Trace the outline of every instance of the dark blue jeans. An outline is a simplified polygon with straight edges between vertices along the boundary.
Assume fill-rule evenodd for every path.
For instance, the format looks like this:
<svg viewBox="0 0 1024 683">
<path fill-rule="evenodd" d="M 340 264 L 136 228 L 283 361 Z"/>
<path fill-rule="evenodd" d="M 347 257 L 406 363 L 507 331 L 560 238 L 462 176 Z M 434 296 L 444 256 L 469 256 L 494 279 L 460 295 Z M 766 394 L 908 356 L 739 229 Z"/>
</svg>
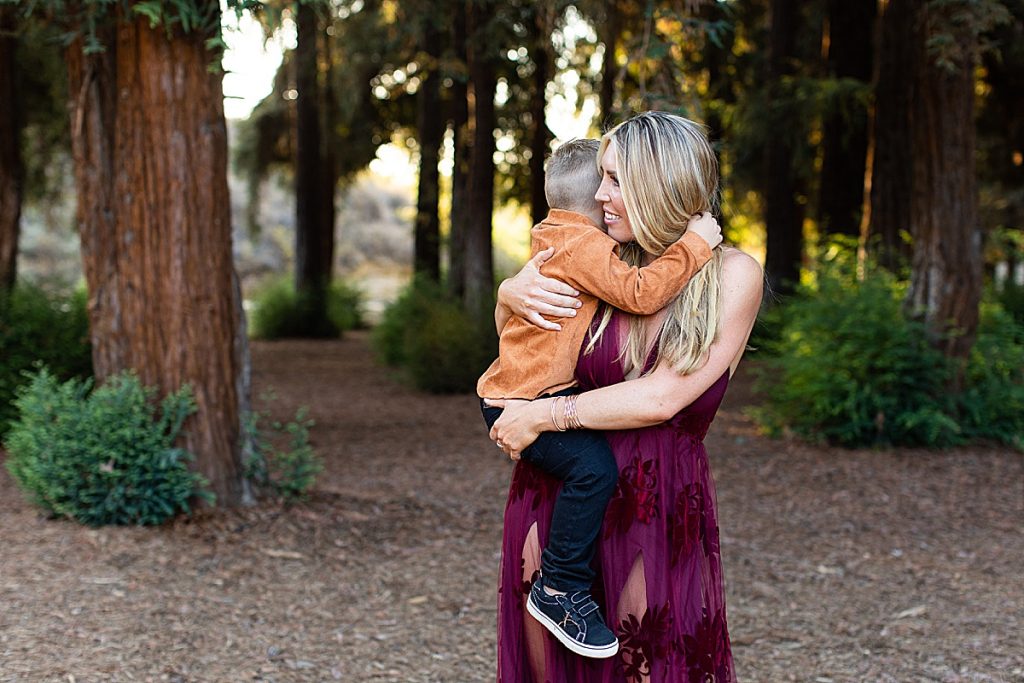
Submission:
<svg viewBox="0 0 1024 683">
<path fill-rule="evenodd" d="M 595 574 L 591 566 L 603 517 L 618 480 L 618 471 L 616 461 L 603 433 L 589 430 L 570 430 L 563 432 L 543 432 L 534 443 L 522 452 L 522 459 L 562 481 L 563 485 L 556 499 L 553 509 L 548 543 L 541 555 L 541 569 L 547 586 L 564 591 L 589 590 Z M 483 415 L 489 429 L 495 423 L 503 411 L 481 403 Z M 568 395 L 578 390 L 570 389 L 552 395 Z"/>
</svg>

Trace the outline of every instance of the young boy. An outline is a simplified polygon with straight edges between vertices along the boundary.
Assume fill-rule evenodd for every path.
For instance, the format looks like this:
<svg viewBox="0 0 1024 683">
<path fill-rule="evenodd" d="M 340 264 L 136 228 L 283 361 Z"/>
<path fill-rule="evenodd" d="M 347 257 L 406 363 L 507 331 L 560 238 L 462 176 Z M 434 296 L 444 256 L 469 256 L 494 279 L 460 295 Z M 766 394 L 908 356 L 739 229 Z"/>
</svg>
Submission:
<svg viewBox="0 0 1024 683">
<path fill-rule="evenodd" d="M 617 464 L 602 432 L 570 428 L 579 426 L 574 413 L 574 370 L 583 341 L 600 300 L 638 316 L 655 313 L 676 297 L 694 274 L 711 258 L 711 249 L 721 242 L 720 228 L 710 213 L 691 220 L 685 236 L 666 250 L 663 255 L 644 268 L 631 267 L 618 258 L 618 243 L 603 231 L 603 210 L 594 197 L 601 181 L 596 161 L 599 142 L 595 140 L 573 140 L 558 147 L 549 160 L 545 178 L 545 194 L 551 210 L 546 218 L 531 230 L 532 254 L 553 246 L 555 254 L 542 266 L 545 275 L 559 279 L 579 290 L 581 305 L 575 318 L 560 319 L 561 331 L 544 331 L 513 315 L 500 332 L 499 357 L 478 381 L 477 389 L 488 428 L 499 418 L 503 410 L 483 404 L 483 399 L 533 399 L 543 396 L 570 396 L 553 405 L 552 418 L 560 431 L 543 433 L 522 455 L 522 459 L 564 482 L 554 505 L 548 542 L 541 557 L 541 575 L 531 589 L 526 609 L 571 651 L 590 658 L 612 657 L 618 650 L 618 640 L 605 623 L 589 592 L 595 574 L 590 566 L 604 513 L 618 480 Z"/>
</svg>

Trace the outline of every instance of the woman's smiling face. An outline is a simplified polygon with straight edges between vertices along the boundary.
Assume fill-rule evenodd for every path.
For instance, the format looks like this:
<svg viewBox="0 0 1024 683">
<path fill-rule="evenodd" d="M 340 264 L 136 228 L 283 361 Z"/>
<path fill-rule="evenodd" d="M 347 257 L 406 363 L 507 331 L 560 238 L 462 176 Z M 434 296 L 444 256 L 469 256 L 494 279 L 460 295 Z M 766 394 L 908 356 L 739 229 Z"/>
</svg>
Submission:
<svg viewBox="0 0 1024 683">
<path fill-rule="evenodd" d="M 608 235 L 621 244 L 628 243 L 634 239 L 632 228 L 628 218 L 622 196 L 618 178 L 617 157 L 617 147 L 613 138 L 608 144 L 600 161 L 602 180 L 594 198 L 601 204 L 604 214 L 604 221 L 607 227 Z"/>
</svg>

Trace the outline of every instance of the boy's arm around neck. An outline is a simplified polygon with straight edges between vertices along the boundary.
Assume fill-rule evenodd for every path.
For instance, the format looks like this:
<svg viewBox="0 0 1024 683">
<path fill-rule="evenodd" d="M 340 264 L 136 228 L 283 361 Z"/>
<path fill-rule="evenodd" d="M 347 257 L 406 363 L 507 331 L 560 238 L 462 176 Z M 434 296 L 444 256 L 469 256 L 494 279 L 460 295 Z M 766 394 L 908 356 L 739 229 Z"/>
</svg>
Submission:
<svg viewBox="0 0 1024 683">
<path fill-rule="evenodd" d="M 659 311 L 678 295 L 686 284 L 711 258 L 711 250 L 707 242 L 699 235 L 688 233 L 667 248 L 665 252 L 650 264 L 640 268 L 628 265 L 619 258 L 616 248 L 617 244 L 610 236 L 593 229 L 581 230 L 563 245 L 560 259 L 558 251 L 548 266 L 559 268 L 557 273 L 547 270 L 546 275 L 557 278 L 626 312 L 638 315 L 648 315 Z"/>
</svg>

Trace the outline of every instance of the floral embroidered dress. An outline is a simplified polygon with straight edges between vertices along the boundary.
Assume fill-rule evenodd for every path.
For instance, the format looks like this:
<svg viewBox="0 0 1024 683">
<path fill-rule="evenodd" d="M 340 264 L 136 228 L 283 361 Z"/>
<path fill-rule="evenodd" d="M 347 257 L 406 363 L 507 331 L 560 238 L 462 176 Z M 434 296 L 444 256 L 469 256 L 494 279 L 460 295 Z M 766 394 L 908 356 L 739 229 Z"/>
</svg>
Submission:
<svg viewBox="0 0 1024 683">
<path fill-rule="evenodd" d="M 636 430 L 606 432 L 619 466 L 619 484 L 607 510 L 595 560 L 597 575 L 592 592 L 620 641 L 620 653 L 604 661 L 579 657 L 565 649 L 525 611 L 525 600 L 540 565 L 540 550 L 546 544 L 552 508 L 560 482 L 522 461 L 515 467 L 505 512 L 498 609 L 498 683 L 733 683 L 735 679 L 726 619 L 714 486 L 703 441 L 728 385 L 728 372 L 692 404 L 663 424 Z M 583 391 L 624 381 L 617 340 L 625 320 L 619 313 L 593 353 L 580 357 L 575 373 Z"/>
</svg>

